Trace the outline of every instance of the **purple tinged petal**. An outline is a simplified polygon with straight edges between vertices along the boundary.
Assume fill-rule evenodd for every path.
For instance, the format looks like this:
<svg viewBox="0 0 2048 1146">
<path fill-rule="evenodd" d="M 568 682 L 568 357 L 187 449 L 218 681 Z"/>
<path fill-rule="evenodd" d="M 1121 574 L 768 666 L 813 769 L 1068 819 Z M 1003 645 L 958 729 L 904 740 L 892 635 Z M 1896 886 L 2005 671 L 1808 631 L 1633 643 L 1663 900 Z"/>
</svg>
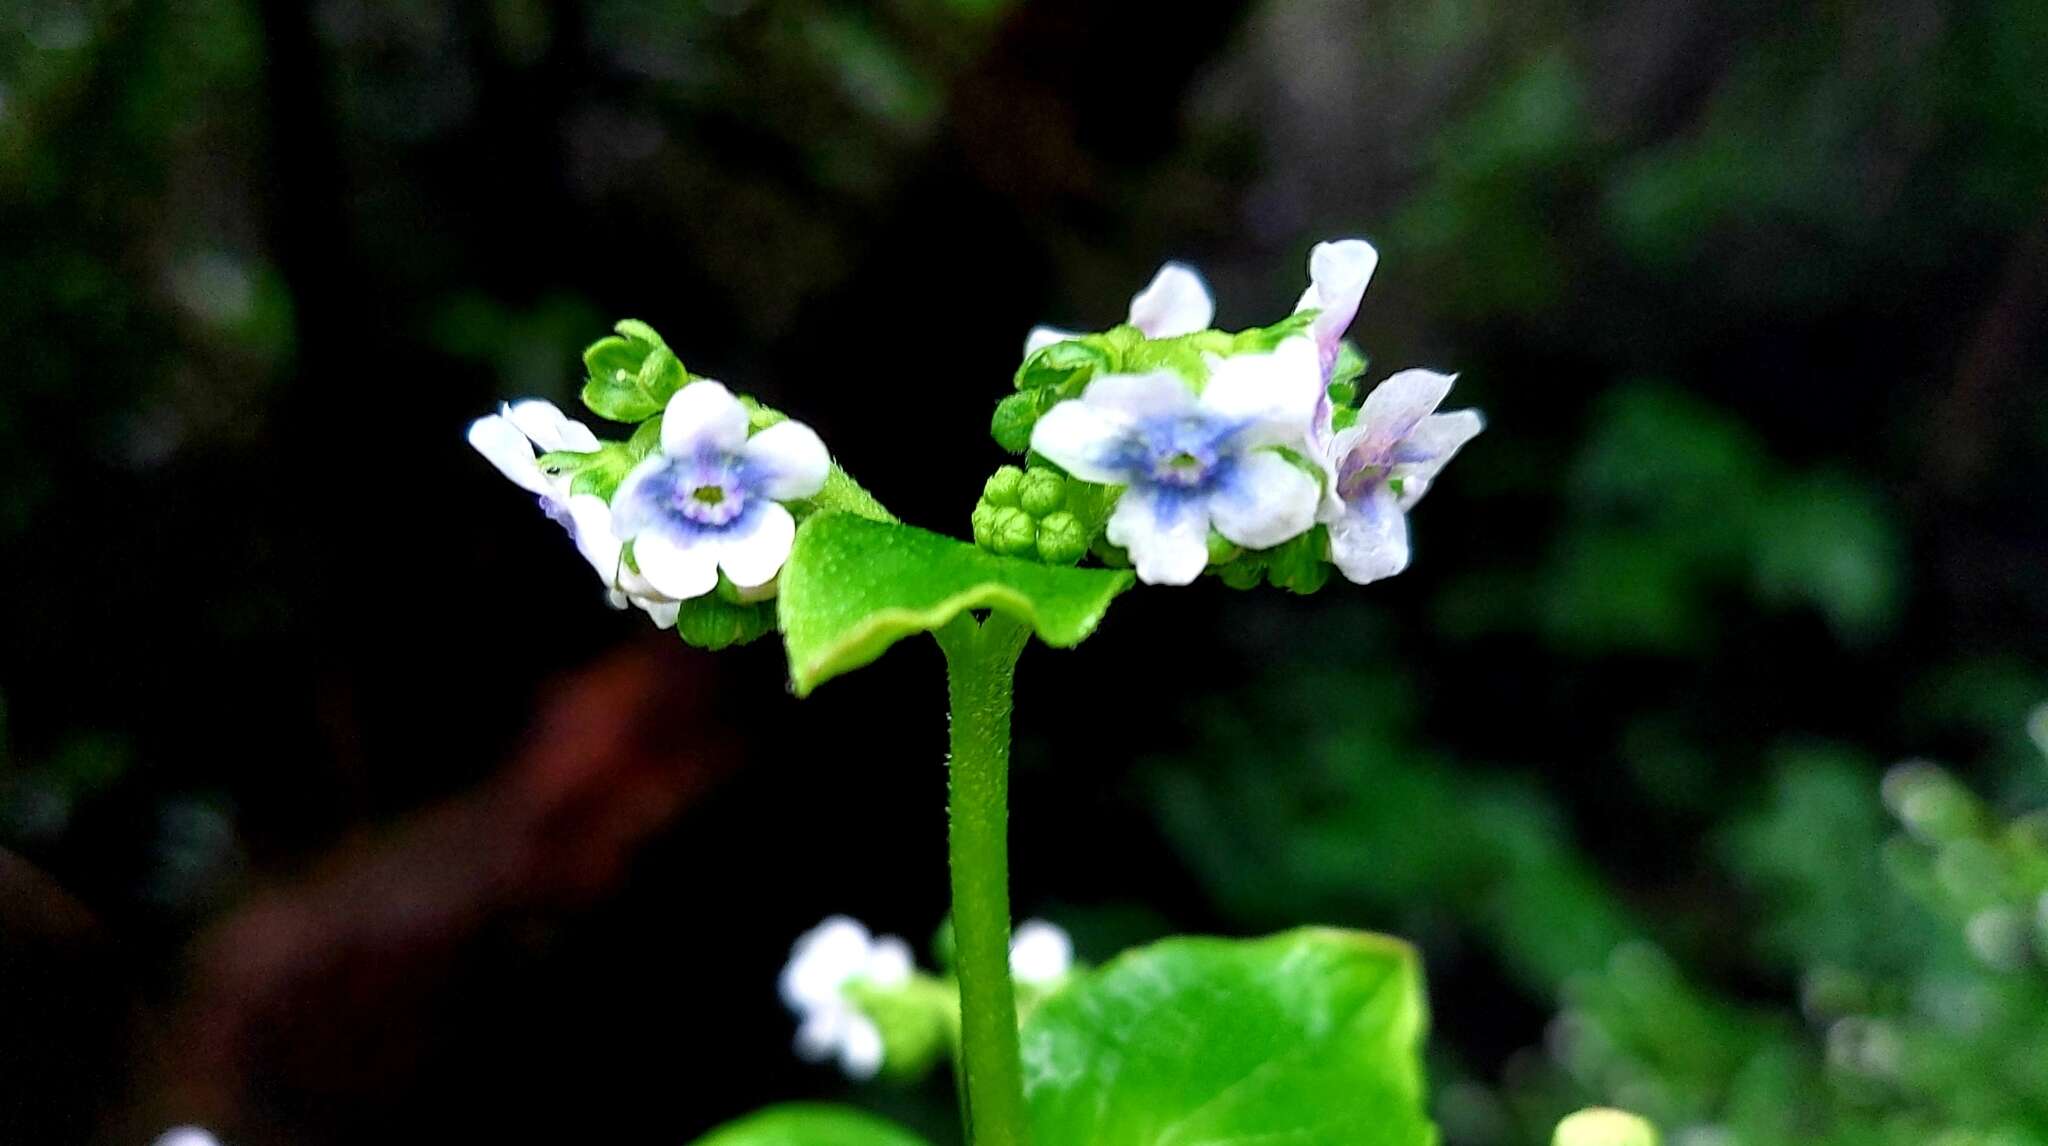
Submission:
<svg viewBox="0 0 2048 1146">
<path fill-rule="evenodd" d="M 672 457 L 682 457 L 706 453 L 731 455 L 738 452 L 746 443 L 749 420 L 745 407 L 725 386 L 712 380 L 700 379 L 685 386 L 669 399 L 664 415 L 661 433 L 662 452 Z"/>
<path fill-rule="evenodd" d="M 1151 486 L 1132 486 L 1121 496 L 1106 528 L 1109 541 L 1128 550 L 1139 579 L 1149 584 L 1186 585 L 1198 578 L 1208 562 L 1209 515 L 1201 497 Z"/>
<path fill-rule="evenodd" d="M 1296 312 L 1312 309 L 1319 311 L 1310 328 L 1320 355 L 1323 374 L 1326 379 L 1334 365 L 1343 336 L 1354 319 L 1378 261 L 1378 252 L 1369 242 L 1358 239 L 1318 243 L 1312 250 L 1309 261 L 1311 283 L 1297 304 Z"/>
<path fill-rule="evenodd" d="M 1229 541 L 1249 548 L 1265 550 L 1306 532 L 1314 523 L 1319 497 L 1318 483 L 1309 474 L 1271 450 L 1258 450 L 1239 459 L 1209 496 L 1208 511 L 1215 530 Z"/>
<path fill-rule="evenodd" d="M 1193 268 L 1179 262 L 1168 262 L 1162 266 L 1148 286 L 1131 299 L 1129 322 L 1149 338 L 1158 339 L 1190 334 L 1208 328 L 1214 316 L 1214 303 L 1206 284 Z"/>
<path fill-rule="evenodd" d="M 1396 373 L 1375 387 L 1362 404 L 1358 424 L 1366 430 L 1362 447 L 1374 464 L 1388 464 L 1395 447 L 1413 431 L 1420 422 L 1434 411 L 1451 389 L 1455 376 L 1419 369 L 1411 369 Z"/>
<path fill-rule="evenodd" d="M 1365 584 L 1399 574 L 1409 565 L 1410 551 L 1407 522 L 1394 492 L 1382 483 L 1372 487 L 1362 496 L 1346 504 L 1346 511 L 1330 523 L 1331 559 L 1345 577 L 1354 583 Z"/>
</svg>

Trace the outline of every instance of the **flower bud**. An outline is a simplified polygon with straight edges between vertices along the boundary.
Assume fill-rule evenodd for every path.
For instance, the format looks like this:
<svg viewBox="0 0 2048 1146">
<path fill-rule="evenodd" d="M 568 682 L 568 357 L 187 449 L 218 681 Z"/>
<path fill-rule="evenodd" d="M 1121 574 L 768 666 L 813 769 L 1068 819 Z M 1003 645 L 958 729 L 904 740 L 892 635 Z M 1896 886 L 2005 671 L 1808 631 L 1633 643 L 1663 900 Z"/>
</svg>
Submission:
<svg viewBox="0 0 2048 1146">
<path fill-rule="evenodd" d="M 1658 1136 L 1651 1124 L 1637 1115 L 1609 1108 L 1588 1108 L 1568 1116 L 1557 1125 L 1552 1146 L 1658 1146 Z"/>
<path fill-rule="evenodd" d="M 1065 510 L 1047 514 L 1037 524 L 1036 550 L 1040 559 L 1050 564 L 1069 565 L 1077 563 L 1087 550 L 1089 538 L 1078 518 Z"/>
<path fill-rule="evenodd" d="M 988 478 L 983 491 L 983 500 L 999 507 L 1014 507 L 1019 505 L 1021 488 L 1026 476 L 1022 469 L 1014 465 L 1002 465 Z"/>
<path fill-rule="evenodd" d="M 1001 507 L 996 510 L 991 525 L 991 550 L 1001 554 L 1011 556 L 1023 556 L 1033 554 L 1036 548 L 1037 525 L 1030 515 L 1015 507 Z"/>
<path fill-rule="evenodd" d="M 1050 469 L 1033 469 L 1022 473 L 1018 489 L 1018 505 L 1035 518 L 1043 518 L 1061 509 L 1065 503 L 1066 479 Z"/>
<path fill-rule="evenodd" d="M 1001 508 L 984 499 L 978 502 L 971 516 L 972 537 L 978 547 L 992 550 L 994 546 L 994 519 Z"/>
</svg>

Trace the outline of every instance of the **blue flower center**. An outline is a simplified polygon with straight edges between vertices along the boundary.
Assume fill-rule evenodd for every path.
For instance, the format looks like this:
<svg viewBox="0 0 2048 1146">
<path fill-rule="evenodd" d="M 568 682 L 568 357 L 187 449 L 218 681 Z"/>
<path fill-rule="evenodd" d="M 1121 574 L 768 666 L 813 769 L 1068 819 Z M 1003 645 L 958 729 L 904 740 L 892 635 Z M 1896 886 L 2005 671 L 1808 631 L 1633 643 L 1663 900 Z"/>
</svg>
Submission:
<svg viewBox="0 0 2048 1146">
<path fill-rule="evenodd" d="M 677 483 L 670 499 L 671 508 L 685 518 L 699 525 L 720 526 L 727 524 L 740 514 L 746 500 L 743 492 L 727 479 Z"/>
</svg>

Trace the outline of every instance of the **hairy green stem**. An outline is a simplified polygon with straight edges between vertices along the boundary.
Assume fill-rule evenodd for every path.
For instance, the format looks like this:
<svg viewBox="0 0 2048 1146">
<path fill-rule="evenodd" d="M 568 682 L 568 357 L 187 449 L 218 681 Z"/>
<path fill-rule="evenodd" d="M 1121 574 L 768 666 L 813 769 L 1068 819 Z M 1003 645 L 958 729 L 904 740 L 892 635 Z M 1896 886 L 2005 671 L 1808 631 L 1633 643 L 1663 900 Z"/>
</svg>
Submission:
<svg viewBox="0 0 2048 1146">
<path fill-rule="evenodd" d="M 961 998 L 961 1050 L 968 1139 L 972 1146 L 1026 1146 L 1030 1137 L 1024 1100 L 1014 990 L 1009 971 L 1010 916 L 1007 851 L 1007 780 L 1014 667 L 1029 636 L 1029 628 L 998 613 L 978 625 L 964 613 L 937 634 L 947 657 L 950 701 L 949 832 L 954 927 Z"/>
</svg>

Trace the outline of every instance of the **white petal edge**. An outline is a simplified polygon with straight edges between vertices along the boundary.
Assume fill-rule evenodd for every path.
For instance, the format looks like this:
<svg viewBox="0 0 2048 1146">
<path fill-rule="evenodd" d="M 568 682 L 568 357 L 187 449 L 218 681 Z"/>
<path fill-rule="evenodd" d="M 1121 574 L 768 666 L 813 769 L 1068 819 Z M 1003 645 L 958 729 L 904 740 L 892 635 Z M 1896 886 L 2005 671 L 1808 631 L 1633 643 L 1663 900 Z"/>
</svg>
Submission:
<svg viewBox="0 0 2048 1146">
<path fill-rule="evenodd" d="M 1407 522 L 1392 491 L 1383 485 L 1376 485 L 1359 500 L 1347 506 L 1347 512 L 1330 524 L 1332 562 L 1347 579 L 1358 584 L 1366 584 L 1402 573 L 1410 562 L 1410 550 Z"/>
<path fill-rule="evenodd" d="M 1105 534 L 1112 543 L 1127 549 L 1140 580 L 1148 584 L 1187 585 L 1199 577 L 1208 562 L 1207 536 L 1210 526 L 1206 506 L 1194 500 L 1179 506 L 1171 521 L 1160 519 L 1155 498 L 1147 487 L 1132 487 L 1123 494 L 1109 520 Z"/>
<path fill-rule="evenodd" d="M 795 524 L 791 513 L 779 503 L 767 501 L 750 508 L 743 519 L 747 524 L 716 535 L 717 565 L 736 586 L 745 589 L 763 585 L 775 578 L 788 558 L 793 543 Z"/>
<path fill-rule="evenodd" d="M 819 436 L 806 425 L 793 421 L 784 421 L 764 429 L 747 440 L 740 452 L 744 459 L 759 470 L 763 477 L 760 492 L 779 501 L 811 497 L 820 491 L 828 475 L 831 463 L 829 453 Z"/>
<path fill-rule="evenodd" d="M 1272 451 L 1259 450 L 1240 458 L 1229 480 L 1213 492 L 1208 503 L 1211 522 L 1218 533 L 1234 543 L 1254 549 L 1267 549 L 1300 535 L 1314 524 L 1320 496 L 1319 485 L 1312 476 Z"/>
<path fill-rule="evenodd" d="M 862 978 L 874 985 L 884 987 L 900 986 L 911 979 L 914 968 L 914 958 L 907 942 L 896 936 L 884 936 L 876 940 L 868 955 Z"/>
<path fill-rule="evenodd" d="M 1150 283 L 1130 301 L 1129 322 L 1151 339 L 1174 337 L 1208 329 L 1215 315 L 1213 298 L 1200 274 L 1186 264 L 1171 261 L 1163 264 Z"/>
<path fill-rule="evenodd" d="M 688 456 L 703 451 L 730 454 L 738 452 L 746 443 L 749 421 L 746 409 L 723 384 L 707 379 L 700 379 L 685 386 L 670 398 L 665 410 L 661 433 L 662 451 L 672 457 Z"/>
<path fill-rule="evenodd" d="M 1047 346 L 1081 337 L 1081 333 L 1048 326 L 1037 326 L 1028 332 L 1024 347 L 1024 355 L 1028 357 Z"/>
<path fill-rule="evenodd" d="M 657 629 L 665 629 L 673 627 L 676 623 L 682 602 L 673 600 L 665 600 L 642 597 L 631 597 L 631 603 L 644 611 Z"/>
<path fill-rule="evenodd" d="M 1380 383 L 1368 394 L 1361 406 L 1357 424 L 1365 429 L 1368 449 L 1376 456 L 1383 455 L 1408 434 L 1444 400 L 1457 377 L 1423 369 L 1410 369 L 1396 373 Z"/>
<path fill-rule="evenodd" d="M 588 453 L 598 451 L 600 443 L 588 427 L 566 416 L 552 403 L 538 399 L 529 399 L 506 405 L 501 412 L 517 426 L 541 452 L 568 451 Z"/>
<path fill-rule="evenodd" d="M 712 591 L 717 585 L 719 561 L 718 549 L 700 538 L 684 542 L 659 529 L 645 529 L 633 539 L 634 557 L 641 573 L 655 589 L 665 596 L 680 600 L 701 596 Z"/>
<path fill-rule="evenodd" d="M 510 419 L 501 415 L 488 415 L 471 422 L 466 435 L 468 442 L 505 477 L 528 491 L 546 496 L 554 496 L 556 492 L 548 477 L 536 463 L 536 456 L 531 442 Z"/>
<path fill-rule="evenodd" d="M 1030 443 L 1031 449 L 1050 459 L 1077 479 L 1103 484 L 1119 484 L 1128 481 L 1132 475 L 1113 463 L 1130 432 L 1130 423 L 1080 399 L 1061 402 L 1040 418 L 1033 428 Z"/>
<path fill-rule="evenodd" d="M 1285 340 L 1270 353 L 1211 359 L 1211 377 L 1200 398 L 1202 409 L 1245 426 L 1235 440 L 1242 446 L 1277 445 L 1300 446 L 1308 441 L 1324 386 L 1314 343 L 1303 337 Z"/>
<path fill-rule="evenodd" d="M 779 985 L 782 998 L 792 1008 L 825 1005 L 839 998 L 841 987 L 861 970 L 868 956 L 872 941 L 868 929 L 857 920 L 845 915 L 833 915 L 799 937 L 792 946 L 790 957 L 782 972 Z"/>
<path fill-rule="evenodd" d="M 616 585 L 623 545 L 613 533 L 611 507 L 599 496 L 587 493 L 574 495 L 567 499 L 566 505 L 572 527 L 574 541 L 579 551 L 608 586 Z"/>
<path fill-rule="evenodd" d="M 1484 419 L 1478 410 L 1468 409 L 1430 415 L 1423 419 L 1396 449 L 1396 459 L 1412 449 L 1422 460 L 1412 462 L 1396 461 L 1391 475 L 1401 479 L 1400 505 L 1405 510 L 1418 502 L 1448 461 L 1484 429 Z"/>
</svg>

